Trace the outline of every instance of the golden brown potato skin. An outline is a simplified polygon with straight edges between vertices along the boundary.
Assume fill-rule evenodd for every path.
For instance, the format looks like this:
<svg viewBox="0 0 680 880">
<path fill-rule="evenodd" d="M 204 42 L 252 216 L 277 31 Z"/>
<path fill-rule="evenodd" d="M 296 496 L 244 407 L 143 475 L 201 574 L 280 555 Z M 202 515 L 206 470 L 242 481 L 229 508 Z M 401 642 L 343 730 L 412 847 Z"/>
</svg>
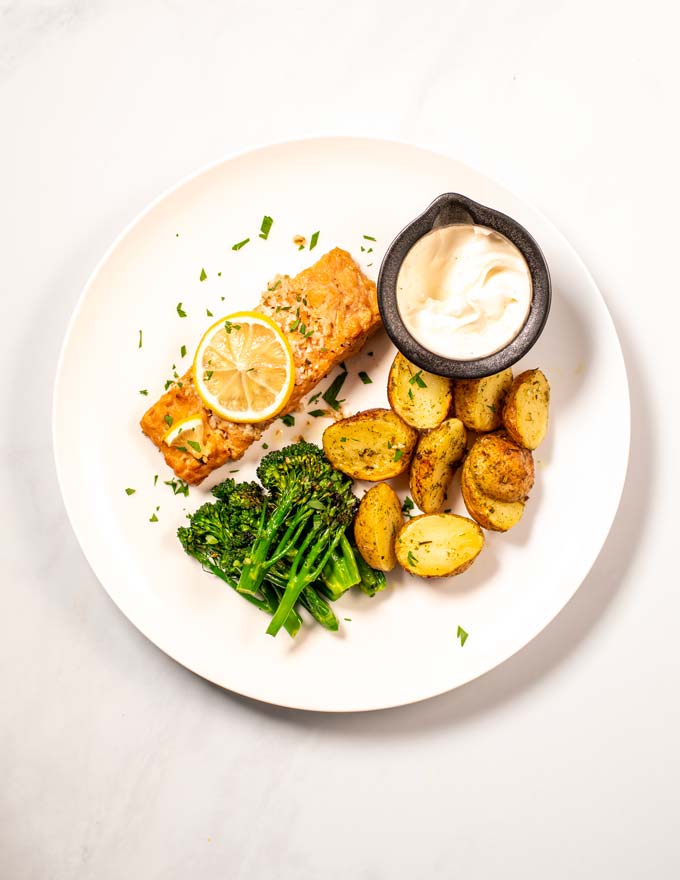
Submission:
<svg viewBox="0 0 680 880">
<path fill-rule="evenodd" d="M 440 513 L 436 514 L 423 514 L 415 517 L 405 524 L 398 534 L 395 547 L 398 563 L 411 573 L 426 578 L 451 576 L 460 574 L 469 568 L 482 550 L 484 543 L 484 535 L 478 524 L 467 518 L 453 514 Z"/>
<path fill-rule="evenodd" d="M 357 547 L 364 559 L 372 568 L 387 572 L 392 570 L 396 565 L 395 542 L 396 536 L 403 522 L 401 503 L 393 489 L 386 483 L 378 483 L 367 492 L 362 499 L 354 523 L 354 535 Z"/>
<path fill-rule="evenodd" d="M 501 372 L 487 377 L 478 379 L 456 380 L 454 393 L 455 407 L 455 414 L 469 429 L 479 432 L 490 432 L 501 427 L 503 404 L 512 384 L 512 370 L 509 368 Z"/>
<path fill-rule="evenodd" d="M 521 519 L 524 509 L 524 503 L 520 501 L 514 502 L 504 502 L 493 498 L 483 493 L 474 480 L 467 458 L 461 473 L 461 487 L 463 500 L 468 511 L 474 520 L 485 529 L 490 530 L 504 532 L 515 526 Z"/>
<path fill-rule="evenodd" d="M 512 439 L 519 444 L 531 450 L 537 449 L 547 433 L 550 395 L 550 387 L 547 379 L 540 369 L 526 370 L 516 377 L 508 394 L 502 414 L 504 426 Z"/>
<path fill-rule="evenodd" d="M 467 432 L 462 422 L 456 418 L 451 418 L 434 428 L 421 434 L 411 465 L 409 484 L 414 503 L 425 513 L 434 513 L 441 512 L 445 506 L 447 492 L 455 471 L 465 454 L 467 439 Z"/>
<path fill-rule="evenodd" d="M 395 412 L 408 424 L 421 430 L 434 428 L 445 420 L 453 400 L 453 381 L 420 369 L 398 352 L 394 359 L 389 373 L 387 390 L 389 403 Z"/>
<path fill-rule="evenodd" d="M 492 498 L 507 502 L 526 501 L 534 482 L 534 463 L 531 451 L 517 444 L 503 432 L 495 432 L 478 437 L 468 455 L 469 467 L 472 477 L 482 492 Z"/>
<path fill-rule="evenodd" d="M 397 476 L 407 470 L 418 438 L 418 432 L 406 423 L 390 409 L 376 408 L 360 412 L 353 416 L 336 422 L 325 429 L 322 441 L 325 454 L 334 467 L 351 477 L 371 481 L 380 481 Z"/>
</svg>

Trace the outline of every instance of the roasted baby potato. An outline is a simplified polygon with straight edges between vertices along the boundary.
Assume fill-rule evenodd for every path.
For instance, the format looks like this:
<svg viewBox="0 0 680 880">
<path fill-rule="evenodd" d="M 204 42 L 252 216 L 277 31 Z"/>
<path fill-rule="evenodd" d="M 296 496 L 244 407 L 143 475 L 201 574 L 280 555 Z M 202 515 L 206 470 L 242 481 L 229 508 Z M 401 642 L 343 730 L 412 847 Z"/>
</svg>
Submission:
<svg viewBox="0 0 680 880">
<path fill-rule="evenodd" d="M 452 514 L 439 513 L 437 514 L 423 514 L 415 517 L 405 524 L 398 533 L 395 548 L 398 562 L 410 573 L 428 578 L 456 575 L 466 570 L 480 553 L 484 544 L 484 534 L 477 524 L 468 518 Z"/>
<path fill-rule="evenodd" d="M 334 467 L 353 478 L 374 481 L 380 481 L 394 477 L 402 473 L 408 468 L 418 437 L 418 432 L 406 423 L 390 409 L 370 409 L 336 422 L 325 429 L 322 440 L 324 452 Z"/>
<path fill-rule="evenodd" d="M 511 438 L 528 449 L 535 450 L 542 441 L 547 431 L 550 394 L 550 386 L 544 374 L 538 369 L 525 371 L 516 377 L 507 396 L 502 415 L 504 425 Z"/>
<path fill-rule="evenodd" d="M 506 502 L 495 499 L 483 493 L 474 480 L 467 458 L 461 473 L 461 486 L 463 499 L 466 507 L 472 518 L 485 529 L 503 532 L 507 531 L 518 523 L 522 516 L 524 509 L 524 503 L 520 501 L 512 502 Z"/>
<path fill-rule="evenodd" d="M 468 466 L 472 477 L 481 491 L 492 498 L 507 502 L 525 501 L 534 483 L 534 465 L 532 453 L 509 438 L 505 432 L 496 432 L 478 437 L 468 455 Z"/>
<path fill-rule="evenodd" d="M 371 488 L 362 498 L 354 523 L 354 535 L 357 546 L 363 558 L 372 568 L 387 572 L 392 570 L 396 564 L 395 545 L 396 536 L 403 522 L 401 503 L 393 489 L 386 483 L 379 483 Z"/>
<path fill-rule="evenodd" d="M 445 505 L 446 493 L 456 468 L 464 456 L 466 448 L 467 432 L 462 422 L 456 418 L 450 418 L 431 430 L 425 432 L 420 436 L 411 465 L 410 474 L 410 488 L 413 499 L 418 507 L 425 513 L 439 513 Z"/>
<path fill-rule="evenodd" d="M 454 398 L 455 402 L 455 415 L 464 423 L 467 428 L 480 432 L 489 432 L 497 429 L 501 426 L 502 418 L 503 404 L 512 384 L 512 370 L 509 368 L 501 372 L 484 378 L 459 380 L 455 382 Z"/>
<path fill-rule="evenodd" d="M 407 424 L 422 430 L 436 427 L 447 417 L 453 398 L 453 384 L 452 380 L 421 370 L 405 358 L 401 353 L 397 353 L 390 370 L 387 390 L 389 403 L 394 410 Z"/>
</svg>

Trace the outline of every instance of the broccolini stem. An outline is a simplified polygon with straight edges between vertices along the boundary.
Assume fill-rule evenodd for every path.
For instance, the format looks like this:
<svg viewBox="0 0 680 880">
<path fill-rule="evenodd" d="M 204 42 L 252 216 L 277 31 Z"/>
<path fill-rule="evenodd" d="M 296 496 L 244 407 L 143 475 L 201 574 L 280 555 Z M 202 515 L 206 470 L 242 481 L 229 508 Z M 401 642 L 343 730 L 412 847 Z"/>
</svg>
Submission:
<svg viewBox="0 0 680 880">
<path fill-rule="evenodd" d="M 344 528 L 326 527 L 319 535 L 320 530 L 311 530 L 302 544 L 290 569 L 291 575 L 280 604 L 273 617 L 267 630 L 268 635 L 276 636 L 290 611 L 295 605 L 301 592 L 305 586 L 318 578 L 321 571 L 344 534 Z M 302 565 L 300 563 L 308 547 L 312 540 L 317 541 Z M 335 536 L 332 528 L 336 529 Z"/>
<path fill-rule="evenodd" d="M 241 594 L 245 599 L 258 608 L 271 616 L 274 614 L 278 604 L 278 596 L 269 594 L 263 590 L 264 599 L 246 594 Z M 292 638 L 295 636 L 301 627 L 302 621 L 298 613 L 293 609 L 289 614 L 284 623 L 283 626 Z M 235 583 L 230 579 L 216 566 L 211 563 L 204 561 L 202 566 L 221 579 L 237 592 Z"/>
<path fill-rule="evenodd" d="M 274 613 L 276 606 L 265 598 L 265 600 L 254 595 L 246 594 L 242 594 L 245 599 L 260 609 L 270 614 Z M 234 590 L 238 589 L 232 580 L 228 578 L 220 568 L 206 560 L 201 560 L 203 568 L 209 571 L 221 579 Z"/>
<path fill-rule="evenodd" d="M 245 595 L 255 595 L 259 588 L 266 574 L 266 564 L 269 551 L 279 529 L 292 508 L 292 501 L 282 500 L 274 511 L 261 536 L 256 539 L 250 551 L 249 558 L 243 566 L 237 586 L 238 592 Z"/>
<path fill-rule="evenodd" d="M 327 630 L 334 631 L 338 631 L 338 620 L 327 601 L 315 591 L 316 590 L 310 585 L 304 587 L 300 595 L 300 602 L 309 612 L 316 621 Z"/>
<path fill-rule="evenodd" d="M 338 546 L 334 551 L 324 568 L 321 575 L 323 584 L 322 589 L 332 600 L 336 600 L 351 587 L 360 583 L 361 578 L 352 546 L 344 533 Z"/>
<path fill-rule="evenodd" d="M 311 511 L 302 511 L 300 516 L 296 517 L 294 521 L 289 527 L 280 542 L 274 554 L 269 556 L 266 562 L 267 570 L 273 565 L 288 554 L 295 545 L 303 531 L 311 514 Z"/>
<path fill-rule="evenodd" d="M 265 581 L 261 586 L 261 590 L 271 607 L 270 614 L 273 614 L 279 603 L 282 591 L 277 590 L 275 585 Z M 291 637 L 295 637 L 302 624 L 302 620 L 297 611 L 293 609 L 285 620 L 284 627 Z M 244 598 L 250 598 L 247 594 L 243 594 Z"/>
<path fill-rule="evenodd" d="M 359 587 L 365 594 L 371 597 L 386 587 L 386 578 L 384 572 L 371 568 L 358 551 L 355 555 L 356 560 L 361 576 Z"/>
</svg>

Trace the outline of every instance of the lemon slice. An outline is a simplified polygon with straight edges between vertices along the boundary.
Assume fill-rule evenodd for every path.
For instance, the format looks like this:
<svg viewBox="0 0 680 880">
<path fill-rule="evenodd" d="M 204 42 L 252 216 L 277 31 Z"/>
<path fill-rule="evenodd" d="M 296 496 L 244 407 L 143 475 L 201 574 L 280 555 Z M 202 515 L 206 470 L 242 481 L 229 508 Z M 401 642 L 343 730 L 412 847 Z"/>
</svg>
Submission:
<svg viewBox="0 0 680 880">
<path fill-rule="evenodd" d="M 163 437 L 163 442 L 172 447 L 179 448 L 191 454 L 198 459 L 202 455 L 203 434 L 203 421 L 200 415 L 195 415 L 182 420 L 172 425 Z"/>
<path fill-rule="evenodd" d="M 258 423 L 273 417 L 285 406 L 294 388 L 295 367 L 291 348 L 278 325 L 266 316 L 253 312 L 239 312 L 220 319 L 207 330 L 200 342 L 194 359 L 193 370 L 195 388 L 206 406 L 222 418 L 234 422 Z"/>
</svg>

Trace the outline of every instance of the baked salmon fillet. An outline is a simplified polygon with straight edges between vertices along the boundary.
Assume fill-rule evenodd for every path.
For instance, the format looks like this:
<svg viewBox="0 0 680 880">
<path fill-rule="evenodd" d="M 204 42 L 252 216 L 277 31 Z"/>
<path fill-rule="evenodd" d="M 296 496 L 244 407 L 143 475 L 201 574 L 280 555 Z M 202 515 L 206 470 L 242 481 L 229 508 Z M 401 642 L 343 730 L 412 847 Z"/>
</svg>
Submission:
<svg viewBox="0 0 680 880">
<path fill-rule="evenodd" d="M 276 419 L 296 409 L 301 401 L 333 367 L 359 351 L 369 337 L 380 325 L 375 284 L 362 273 L 348 252 L 337 247 L 295 277 L 281 276 L 268 285 L 256 310 L 268 316 L 282 328 L 292 348 L 295 366 L 295 385 L 291 397 Z M 145 413 L 140 422 L 142 430 L 161 451 L 167 463 L 179 478 L 191 484 L 198 484 L 215 469 L 230 461 L 239 460 L 253 442 L 257 441 L 273 420 L 254 424 L 229 422 L 217 416 L 206 407 L 195 389 L 191 369 Z M 202 437 L 199 454 L 168 446 L 163 440 L 169 425 L 197 415 L 202 419 Z M 308 335 L 290 329 L 298 308 L 300 322 L 306 326 Z"/>
</svg>

